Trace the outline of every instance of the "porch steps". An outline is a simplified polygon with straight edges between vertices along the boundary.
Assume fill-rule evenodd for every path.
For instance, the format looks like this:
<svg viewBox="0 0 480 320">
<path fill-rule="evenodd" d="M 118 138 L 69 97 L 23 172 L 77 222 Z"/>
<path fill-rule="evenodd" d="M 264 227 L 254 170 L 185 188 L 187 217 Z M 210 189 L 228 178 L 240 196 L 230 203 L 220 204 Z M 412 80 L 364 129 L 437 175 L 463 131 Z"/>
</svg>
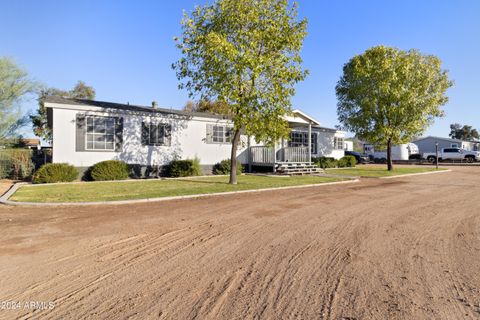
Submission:
<svg viewBox="0 0 480 320">
<path fill-rule="evenodd" d="M 297 162 L 284 162 L 282 163 L 278 163 L 276 167 L 276 173 L 280 175 L 295 175 L 316 174 L 323 173 L 323 169 L 320 168 L 315 165 L 307 163 Z"/>
</svg>

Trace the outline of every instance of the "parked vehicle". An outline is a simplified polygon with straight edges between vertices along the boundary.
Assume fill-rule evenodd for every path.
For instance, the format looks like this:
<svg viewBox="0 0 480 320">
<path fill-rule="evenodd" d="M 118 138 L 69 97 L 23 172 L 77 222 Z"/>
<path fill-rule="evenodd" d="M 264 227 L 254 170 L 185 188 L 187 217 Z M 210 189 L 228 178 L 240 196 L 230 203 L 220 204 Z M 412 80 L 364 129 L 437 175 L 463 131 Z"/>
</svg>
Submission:
<svg viewBox="0 0 480 320">
<path fill-rule="evenodd" d="M 440 161 L 451 160 L 455 161 L 456 160 L 465 161 L 470 163 L 480 161 L 480 152 L 476 151 L 470 151 L 459 148 L 443 148 L 438 154 L 438 160 Z M 423 159 L 425 159 L 429 162 L 434 163 L 436 160 L 436 153 L 423 153 Z"/>
<path fill-rule="evenodd" d="M 345 156 L 354 156 L 357 162 L 357 163 L 362 164 L 370 162 L 369 160 L 370 160 L 368 156 L 365 156 L 357 152 L 353 151 L 347 151 L 346 149 L 345 154 Z"/>
<path fill-rule="evenodd" d="M 413 143 L 408 143 L 402 144 L 392 146 L 392 160 L 406 160 L 417 159 L 420 157 L 419 150 L 417 145 Z M 385 162 L 387 158 L 387 151 L 375 151 L 373 145 L 365 145 L 364 147 L 366 155 L 373 161 L 378 162 Z"/>
</svg>

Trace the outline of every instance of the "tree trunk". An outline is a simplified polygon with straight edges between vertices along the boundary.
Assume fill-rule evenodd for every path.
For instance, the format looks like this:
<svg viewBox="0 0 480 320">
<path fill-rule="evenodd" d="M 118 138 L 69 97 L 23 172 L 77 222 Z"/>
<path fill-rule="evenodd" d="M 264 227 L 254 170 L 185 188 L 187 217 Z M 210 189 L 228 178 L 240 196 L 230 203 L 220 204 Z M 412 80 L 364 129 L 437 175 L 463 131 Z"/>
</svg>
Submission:
<svg viewBox="0 0 480 320">
<path fill-rule="evenodd" d="M 387 142 L 387 167 L 388 171 L 392 171 L 393 169 L 392 152 L 392 143 L 390 138 Z"/>
<path fill-rule="evenodd" d="M 232 143 L 231 155 L 230 159 L 231 163 L 230 169 L 231 167 L 230 173 L 229 184 L 237 184 L 237 162 L 236 155 L 240 138 L 240 129 L 236 129 L 233 136 Z"/>
</svg>

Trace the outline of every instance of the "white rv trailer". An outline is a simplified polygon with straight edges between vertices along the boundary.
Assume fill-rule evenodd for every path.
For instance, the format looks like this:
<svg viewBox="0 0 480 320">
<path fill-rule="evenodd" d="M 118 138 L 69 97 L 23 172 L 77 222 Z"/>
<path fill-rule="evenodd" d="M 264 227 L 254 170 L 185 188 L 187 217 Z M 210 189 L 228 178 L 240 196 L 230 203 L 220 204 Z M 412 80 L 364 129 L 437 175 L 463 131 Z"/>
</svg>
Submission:
<svg viewBox="0 0 480 320">
<path fill-rule="evenodd" d="M 408 160 L 414 158 L 415 156 L 419 156 L 419 150 L 417 145 L 413 143 L 409 143 L 405 144 L 401 144 L 392 146 L 392 160 Z M 387 160 L 387 154 L 386 150 L 384 151 L 375 151 L 374 145 L 368 144 L 364 144 L 364 153 L 371 158 L 381 160 Z"/>
</svg>

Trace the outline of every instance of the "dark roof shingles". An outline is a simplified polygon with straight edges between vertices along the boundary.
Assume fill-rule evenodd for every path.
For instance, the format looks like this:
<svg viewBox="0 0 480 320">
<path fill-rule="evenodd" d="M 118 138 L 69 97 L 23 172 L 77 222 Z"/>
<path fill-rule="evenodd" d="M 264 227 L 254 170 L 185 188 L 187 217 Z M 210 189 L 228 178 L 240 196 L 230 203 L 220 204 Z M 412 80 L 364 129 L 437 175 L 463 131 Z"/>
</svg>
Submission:
<svg viewBox="0 0 480 320">
<path fill-rule="evenodd" d="M 62 104 L 91 106 L 100 107 L 108 109 L 114 109 L 134 111 L 138 111 L 154 113 L 158 113 L 175 114 L 185 116 L 192 116 L 212 118 L 221 119 L 228 119 L 227 117 L 220 115 L 204 112 L 191 112 L 174 109 L 171 109 L 155 107 L 156 108 L 151 107 L 117 103 L 101 101 L 82 99 L 65 98 L 58 96 L 48 96 L 45 98 L 45 102 L 50 103 Z"/>
</svg>

